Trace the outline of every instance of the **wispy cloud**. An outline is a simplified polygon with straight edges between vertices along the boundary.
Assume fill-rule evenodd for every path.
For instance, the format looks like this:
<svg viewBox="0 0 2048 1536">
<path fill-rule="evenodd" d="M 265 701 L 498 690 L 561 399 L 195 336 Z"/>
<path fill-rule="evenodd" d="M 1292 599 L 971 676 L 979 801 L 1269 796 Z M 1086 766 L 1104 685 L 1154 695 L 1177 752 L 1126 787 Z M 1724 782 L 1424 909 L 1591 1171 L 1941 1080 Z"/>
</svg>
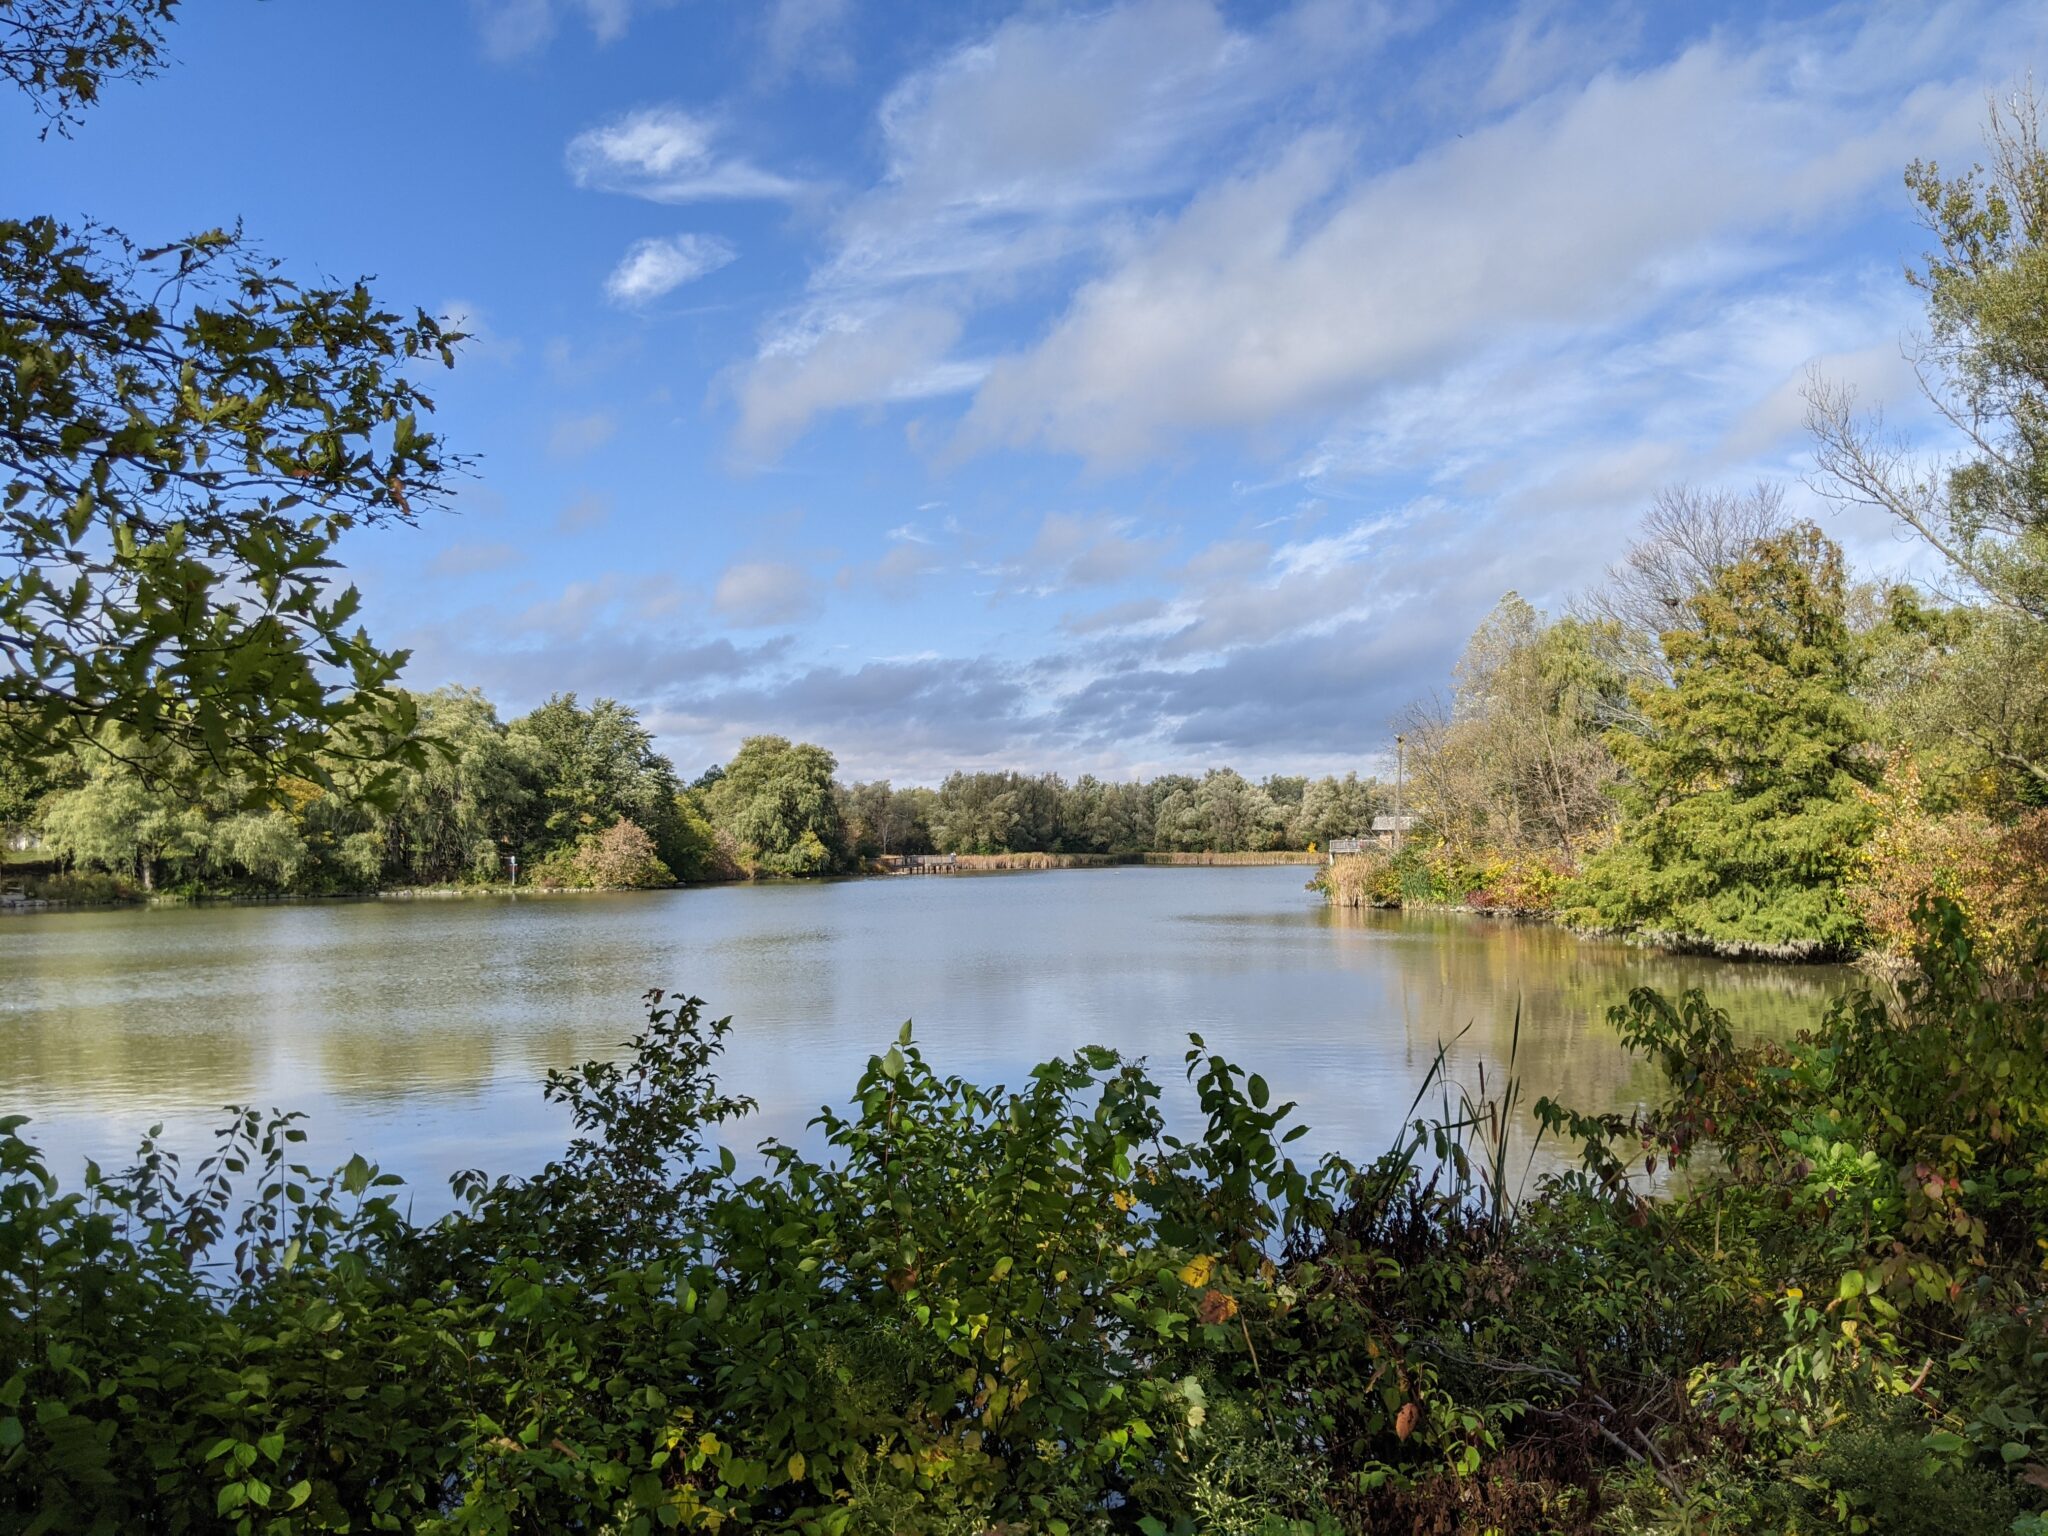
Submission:
<svg viewBox="0 0 2048 1536">
<path fill-rule="evenodd" d="M 580 16 L 594 40 L 602 46 L 624 37 L 636 10 L 669 4 L 672 0 L 470 0 L 470 8 L 486 56 L 497 62 L 508 62 L 540 50 L 553 40 L 564 15 Z"/>
<path fill-rule="evenodd" d="M 1399 106 L 1335 88 L 1388 36 L 1429 16 L 1337 0 L 1305 0 L 1258 25 L 1233 23 L 1211 0 L 1129 0 L 1085 13 L 1026 13 L 902 77 L 877 109 L 881 174 L 840 209 L 802 300 L 770 319 L 737 384 L 740 447 L 753 458 L 780 452 L 821 413 L 970 392 L 955 456 L 1000 447 L 1053 449 L 1111 467 L 1136 465 L 1200 432 L 1316 431 L 1386 388 L 1414 382 L 1503 337 L 1640 323 L 1682 295 L 1736 286 L 1786 264 L 1820 228 L 1857 216 L 1909 157 L 1971 143 L 1996 22 L 1953 7 L 1841 13 L 1747 29 L 1726 27 L 1674 55 L 1644 60 L 1628 18 L 1531 5 L 1472 31 L 1476 41 L 1401 90 L 1429 93 L 1428 116 L 1462 103 L 1465 125 L 1411 148 L 1385 126 Z M 1029 283 L 1069 293 L 1051 327 L 1006 355 L 968 346 L 981 316 Z"/>
<path fill-rule="evenodd" d="M 735 247 L 717 236 L 688 233 L 664 237 L 647 237 L 634 242 L 606 281 L 605 294 L 613 303 L 628 307 L 643 305 L 731 263 L 738 256 Z"/>
<path fill-rule="evenodd" d="M 549 452 L 558 457 L 577 457 L 588 454 L 603 446 L 615 436 L 618 426 L 616 418 L 608 412 L 600 410 L 586 413 L 565 415 L 557 419 L 550 431 L 548 441 Z"/>
<path fill-rule="evenodd" d="M 818 598 L 816 585 L 806 571 L 796 565 L 775 561 L 745 561 L 729 567 L 718 580 L 713 596 L 713 608 L 728 622 L 741 627 L 768 627 L 792 622 L 814 613 Z"/>
<path fill-rule="evenodd" d="M 777 450 L 818 414 L 846 406 L 961 393 L 980 385 L 986 364 L 949 355 L 969 313 L 1010 293 L 1027 275 L 1103 254 L 1123 238 L 1128 212 L 1195 187 L 1218 144 L 1309 67 L 1294 20 L 1256 34 L 1234 29 L 1211 0 L 1130 0 L 1104 9 L 1064 14 L 1027 13 L 905 75 L 876 111 L 884 165 L 877 181 L 839 210 L 828 253 L 813 272 L 805 299 L 771 321 L 743 386 L 742 442 L 753 452 Z M 1332 29 L 1342 42 L 1313 51 L 1314 67 L 1332 67 L 1370 47 L 1385 31 L 1368 6 L 1329 0 L 1309 9 L 1341 11 L 1352 24 Z M 924 344 L 907 356 L 903 343 L 912 332 Z"/>
<path fill-rule="evenodd" d="M 855 62 L 849 35 L 850 0 L 773 0 L 766 8 L 763 20 L 765 62 L 770 79 L 791 75 L 802 75 L 831 80 L 844 80 L 852 74 Z"/>
<path fill-rule="evenodd" d="M 639 108 L 575 135 L 566 149 L 566 162 L 574 184 L 587 189 L 624 194 L 667 205 L 706 201 L 791 198 L 804 190 L 801 183 L 757 166 L 743 157 L 718 153 L 719 126 L 711 119 L 668 105 Z"/>
<path fill-rule="evenodd" d="M 1853 212 L 1912 155 L 1968 143 L 1982 101 L 1973 83 L 1925 89 L 1893 76 L 1836 84 L 1826 59 L 1857 47 L 1859 35 L 1775 37 L 1746 50 L 1718 40 L 1699 43 L 1660 68 L 1604 74 L 1569 92 L 1552 92 L 1396 168 L 1359 177 L 1343 139 L 1310 132 L 1270 163 L 1209 188 L 1080 289 L 1045 339 L 992 369 L 965 424 L 965 446 L 1039 444 L 1107 463 L 1135 463 L 1189 432 L 1308 420 L 1383 386 L 1436 374 L 1503 336 L 1637 322 L 1678 297 L 1784 263 L 1813 224 Z"/>
</svg>

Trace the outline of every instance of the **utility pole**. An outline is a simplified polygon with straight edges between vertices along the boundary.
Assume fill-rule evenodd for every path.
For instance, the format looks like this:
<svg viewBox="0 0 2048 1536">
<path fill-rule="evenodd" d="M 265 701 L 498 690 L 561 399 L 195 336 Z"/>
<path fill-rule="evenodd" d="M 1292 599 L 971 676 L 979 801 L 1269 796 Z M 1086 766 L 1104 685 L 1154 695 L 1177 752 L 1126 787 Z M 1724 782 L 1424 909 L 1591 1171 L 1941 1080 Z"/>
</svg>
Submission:
<svg viewBox="0 0 2048 1536">
<path fill-rule="evenodd" d="M 1397 774 L 1393 837 L 1394 850 L 1397 854 L 1401 849 L 1404 829 L 1403 812 L 1403 796 L 1405 765 L 1405 735 L 1396 734 L 1397 757 Z"/>
</svg>

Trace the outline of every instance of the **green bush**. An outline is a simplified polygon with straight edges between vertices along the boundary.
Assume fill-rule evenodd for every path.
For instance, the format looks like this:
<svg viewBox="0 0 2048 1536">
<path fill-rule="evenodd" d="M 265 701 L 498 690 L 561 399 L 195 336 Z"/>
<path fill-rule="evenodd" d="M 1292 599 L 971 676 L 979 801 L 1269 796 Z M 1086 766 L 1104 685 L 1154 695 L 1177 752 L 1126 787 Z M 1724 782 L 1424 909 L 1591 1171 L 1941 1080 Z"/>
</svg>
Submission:
<svg viewBox="0 0 2048 1536">
<path fill-rule="evenodd" d="M 132 882 L 116 876 L 90 871 L 68 871 L 29 876 L 21 882 L 23 893 L 31 899 L 88 903 L 118 902 L 136 899 L 140 893 Z"/>
<path fill-rule="evenodd" d="M 1761 1513 L 1782 1522 L 1785 1529 L 1819 1532 L 1865 1530 L 1881 1536 L 1947 1536 L 1970 1531 L 2008 1532 L 2022 1513 L 2008 1480 L 1978 1465 L 1958 1465 L 1928 1450 L 1921 1416 L 1909 1406 L 1896 1405 L 1855 1418 L 1829 1433 L 1812 1454 L 1795 1463 L 1788 1476 L 1777 1482 Z"/>
</svg>

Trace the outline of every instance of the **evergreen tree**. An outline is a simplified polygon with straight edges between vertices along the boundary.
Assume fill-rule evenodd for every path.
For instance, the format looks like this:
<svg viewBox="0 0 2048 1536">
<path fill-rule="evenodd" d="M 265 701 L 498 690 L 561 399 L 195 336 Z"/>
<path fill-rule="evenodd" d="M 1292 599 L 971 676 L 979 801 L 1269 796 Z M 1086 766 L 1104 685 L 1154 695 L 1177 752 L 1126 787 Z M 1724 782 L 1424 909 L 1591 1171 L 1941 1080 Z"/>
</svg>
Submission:
<svg viewBox="0 0 2048 1536">
<path fill-rule="evenodd" d="M 1852 695 L 1855 643 L 1845 620 L 1846 586 L 1842 552 L 1809 523 L 1759 541 L 1687 603 L 1693 623 L 1667 631 L 1662 640 L 1672 679 L 1669 687 L 1636 689 L 1645 731 L 1614 733 L 1612 747 L 1630 772 L 1620 792 L 1625 813 L 1618 842 L 1589 861 L 1578 891 L 1583 917 L 1620 929 L 1675 932 L 1726 943 L 1759 943 L 1845 951 L 1859 938 L 1859 923 L 1841 888 L 1873 815 L 1858 789 L 1877 776 L 1861 708 Z"/>
</svg>

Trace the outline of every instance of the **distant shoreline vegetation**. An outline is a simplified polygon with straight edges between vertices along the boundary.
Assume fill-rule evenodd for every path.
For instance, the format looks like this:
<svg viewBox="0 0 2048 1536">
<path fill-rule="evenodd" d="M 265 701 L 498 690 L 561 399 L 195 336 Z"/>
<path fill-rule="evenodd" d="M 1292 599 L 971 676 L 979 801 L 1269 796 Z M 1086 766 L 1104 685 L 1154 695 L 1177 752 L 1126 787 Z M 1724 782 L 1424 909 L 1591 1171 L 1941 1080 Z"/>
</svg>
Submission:
<svg viewBox="0 0 2048 1536">
<path fill-rule="evenodd" d="M 182 897 L 318 896 L 511 886 L 551 889 L 638 889 L 699 882 L 868 872 L 897 856 L 957 855 L 970 868 L 1115 859 L 1299 855 L 1368 826 L 1385 801 L 1373 779 L 1273 775 L 1256 784 L 1229 768 L 1130 783 L 1017 772 L 952 773 L 936 788 L 840 781 L 833 753 L 779 736 L 750 737 L 730 760 L 686 783 L 627 704 L 562 695 L 507 723 L 480 690 L 449 688 L 411 696 L 428 749 L 419 765 L 381 766 L 376 787 L 352 784 L 345 760 L 332 765 L 333 788 L 291 777 L 266 796 L 233 777 L 215 777 L 196 793 L 175 764 L 142 773 L 116 735 L 43 759 L 10 763 L 0 784 L 0 829 L 7 829 L 0 885 L 31 899 L 90 902 Z"/>
</svg>

